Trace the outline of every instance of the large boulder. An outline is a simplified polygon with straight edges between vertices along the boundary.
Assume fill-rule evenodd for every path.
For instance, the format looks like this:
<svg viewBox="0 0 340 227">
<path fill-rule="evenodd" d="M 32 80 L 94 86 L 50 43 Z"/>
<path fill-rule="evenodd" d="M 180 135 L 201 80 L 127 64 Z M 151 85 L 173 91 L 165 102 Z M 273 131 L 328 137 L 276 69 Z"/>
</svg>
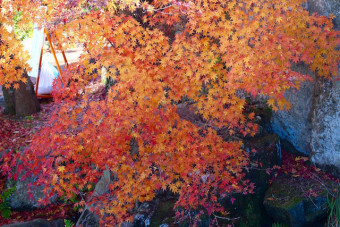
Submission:
<svg viewBox="0 0 340 227">
<path fill-rule="evenodd" d="M 313 100 L 314 84 L 310 82 L 303 82 L 299 90 L 290 90 L 285 93 L 285 98 L 293 105 L 289 110 L 279 111 L 273 114 L 272 121 L 272 130 L 277 134 L 283 139 L 289 141 L 296 149 L 296 150 L 305 155 L 309 155 L 310 153 L 309 142 L 310 144 L 310 136 L 312 128 L 311 119 L 311 115 L 313 104 Z M 306 65 L 302 64 L 293 66 L 293 70 L 302 74 L 309 74 L 312 78 L 316 78 L 315 73 L 311 72 Z"/>
<path fill-rule="evenodd" d="M 300 72 L 304 70 L 315 79 L 313 83 L 309 82 L 303 83 L 299 91 L 294 91 L 290 90 L 285 93 L 286 98 L 292 105 L 291 109 L 274 113 L 271 121 L 271 125 L 273 132 L 277 133 L 281 138 L 288 141 L 299 152 L 304 155 L 310 156 L 313 162 L 328 172 L 336 176 L 340 177 L 340 87 L 340 80 L 326 80 L 322 78 L 315 77 L 314 73 L 309 72 L 307 66 L 301 65 L 296 68 Z"/>
<path fill-rule="evenodd" d="M 328 81 L 321 79 L 319 79 L 315 88 L 315 92 L 317 95 L 314 100 L 314 106 L 312 114 L 312 125 L 310 146 L 311 150 L 311 160 L 327 171 L 336 176 L 340 176 L 340 81 Z"/>
<path fill-rule="evenodd" d="M 338 0 L 308 0 L 307 3 L 307 9 L 312 13 L 317 13 L 321 15 L 330 16 L 328 15 L 332 14 L 336 17 L 333 22 L 336 29 L 339 30 L 340 30 L 340 1 Z"/>
<path fill-rule="evenodd" d="M 32 186 L 31 191 L 31 196 L 29 195 L 28 190 L 28 185 L 33 183 L 36 179 L 34 176 L 26 178 L 23 182 L 22 177 L 23 176 L 19 176 L 18 181 L 10 180 L 6 183 L 6 187 L 9 188 L 15 187 L 14 193 L 10 196 L 9 200 L 9 204 L 11 208 L 11 209 L 18 210 L 23 210 L 35 208 L 39 208 L 43 207 L 38 203 L 40 199 L 44 198 L 43 191 L 44 186 L 40 186 L 38 187 Z M 56 198 L 52 198 L 51 201 L 54 202 L 56 201 Z"/>
<path fill-rule="evenodd" d="M 331 80 L 326 80 L 317 76 L 308 70 L 308 66 L 301 65 L 293 70 L 308 74 L 314 79 L 314 82 L 305 82 L 299 91 L 291 90 L 286 92 L 285 96 L 292 105 L 290 110 L 281 111 L 273 115 L 271 126 L 274 132 L 278 134 L 281 138 L 285 139 L 295 147 L 297 151 L 306 155 L 310 156 L 313 162 L 328 172 L 340 177 L 340 85 L 340 81 L 335 79 Z M 308 0 L 306 6 L 310 13 L 316 13 L 328 16 L 332 14 L 337 17 L 333 20 L 335 30 L 340 30 L 340 1 L 336 0 Z M 337 75 L 340 76 L 340 69 Z"/>
</svg>

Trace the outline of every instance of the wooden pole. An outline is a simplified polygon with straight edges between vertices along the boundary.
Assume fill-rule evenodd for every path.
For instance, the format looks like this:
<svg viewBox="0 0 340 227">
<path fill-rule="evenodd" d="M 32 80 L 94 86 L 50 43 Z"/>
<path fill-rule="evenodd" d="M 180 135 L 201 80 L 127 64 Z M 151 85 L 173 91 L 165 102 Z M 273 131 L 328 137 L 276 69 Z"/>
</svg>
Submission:
<svg viewBox="0 0 340 227">
<path fill-rule="evenodd" d="M 42 62 L 43 53 L 44 43 L 45 38 L 43 35 L 43 44 L 41 50 L 40 59 L 39 63 L 38 74 L 36 83 L 36 87 L 35 91 L 37 98 L 38 96 L 38 90 L 40 77 Z"/>
<path fill-rule="evenodd" d="M 67 68 L 68 68 L 68 62 L 66 58 L 65 52 L 62 50 L 62 53 L 64 60 L 65 63 Z"/>
<path fill-rule="evenodd" d="M 55 51 L 52 44 L 51 39 L 47 30 L 45 29 L 44 28 L 46 36 L 48 40 L 49 44 L 51 48 L 51 50 L 53 54 L 55 61 L 56 62 L 59 73 L 59 75 L 62 81 L 61 70 L 58 60 L 56 56 Z"/>
</svg>

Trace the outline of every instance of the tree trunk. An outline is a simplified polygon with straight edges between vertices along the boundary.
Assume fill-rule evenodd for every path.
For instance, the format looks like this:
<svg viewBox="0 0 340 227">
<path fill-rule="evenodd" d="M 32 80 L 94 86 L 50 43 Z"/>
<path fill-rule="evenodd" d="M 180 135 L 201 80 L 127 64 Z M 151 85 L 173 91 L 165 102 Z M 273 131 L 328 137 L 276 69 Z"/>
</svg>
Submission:
<svg viewBox="0 0 340 227">
<path fill-rule="evenodd" d="M 29 78 L 26 73 L 25 77 L 27 78 L 27 83 L 24 83 L 20 82 L 20 85 L 18 89 L 14 89 L 14 88 L 7 89 L 3 86 L 3 91 L 5 103 L 5 108 L 4 113 L 9 114 L 20 116 L 28 116 L 40 111 L 40 105 L 35 94 L 33 84 Z"/>
</svg>

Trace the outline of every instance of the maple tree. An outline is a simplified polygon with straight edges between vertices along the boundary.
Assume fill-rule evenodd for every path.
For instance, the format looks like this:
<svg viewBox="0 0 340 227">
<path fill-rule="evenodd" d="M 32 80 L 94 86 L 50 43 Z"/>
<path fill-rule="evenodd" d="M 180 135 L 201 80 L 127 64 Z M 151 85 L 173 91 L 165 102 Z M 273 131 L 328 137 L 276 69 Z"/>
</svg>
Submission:
<svg viewBox="0 0 340 227">
<path fill-rule="evenodd" d="M 0 1 L 0 11 L 1 9 L 0 18 L 0 84 L 8 88 L 12 86 L 17 89 L 19 86 L 19 82 L 21 81 L 25 83 L 27 82 L 27 78 L 23 77 L 25 69 L 29 70 L 29 66 L 27 62 L 29 58 L 27 52 L 23 51 L 23 46 L 20 40 L 18 40 L 15 36 L 13 28 L 14 28 L 14 18 L 15 14 L 6 14 L 4 8 Z"/>
<path fill-rule="evenodd" d="M 33 23 L 22 23 L 29 21 L 22 17 L 22 12 L 17 8 L 19 10 L 13 10 L 14 5 L 9 5 L 0 1 L 0 86 L 3 86 L 2 92 L 5 100 L 5 108 L 4 113 L 19 116 L 28 116 L 41 110 L 37 99 L 35 95 L 33 85 L 27 74 L 31 70 L 28 63 L 29 57 L 28 52 L 23 50 L 23 45 L 20 41 L 30 36 Z M 18 26 L 18 21 L 21 21 L 20 26 Z"/>
<path fill-rule="evenodd" d="M 235 193 L 251 193 L 254 185 L 244 179 L 243 167 L 248 165 L 248 155 L 243 149 L 239 136 L 255 135 L 258 126 L 254 121 L 254 113 L 244 113 L 245 94 L 268 96 L 268 105 L 276 110 L 290 107 L 283 94 L 288 88 L 299 88 L 301 82 L 312 79 L 307 75 L 303 75 L 291 69 L 292 64 L 302 62 L 308 65 L 321 76 L 329 78 L 336 74 L 340 54 L 335 48 L 339 41 L 339 32 L 333 31 L 331 19 L 323 16 L 311 15 L 302 7 L 303 0 L 250 0 L 230 0 L 221 2 L 217 0 L 169 0 L 147 1 L 132 0 L 98 1 L 79 0 L 35 1 L 3 0 L 3 4 L 7 10 L 3 17 L 14 14 L 16 10 L 21 10 L 26 21 L 35 16 L 35 22 L 47 27 L 63 49 L 82 43 L 85 50 L 78 63 L 70 66 L 63 76 L 65 83 L 56 80 L 54 94 L 55 103 L 63 104 L 52 114 L 49 124 L 34 136 L 30 149 L 25 152 L 24 163 L 28 173 L 40 176 L 35 185 L 44 184 L 46 197 L 43 203 L 48 203 L 48 197 L 56 193 L 67 198 L 87 192 L 90 199 L 95 185 L 105 169 L 111 170 L 112 176 L 108 193 L 102 196 L 99 214 L 106 217 L 106 221 L 115 224 L 131 219 L 136 201 L 142 202 L 152 200 L 158 190 L 169 190 L 180 195 L 175 207 L 187 211 L 202 210 L 199 214 L 225 213 L 218 202 L 220 198 Z M 99 76 L 103 66 L 114 82 L 105 99 L 93 100 L 86 86 Z M 197 112 L 202 115 L 206 126 L 200 127 L 179 117 L 176 105 L 184 100 L 191 100 Z M 225 142 L 217 134 L 215 129 L 224 127 L 231 137 Z M 79 203 L 93 203 L 96 198 Z M 24 20 L 19 23 L 28 23 Z"/>
</svg>

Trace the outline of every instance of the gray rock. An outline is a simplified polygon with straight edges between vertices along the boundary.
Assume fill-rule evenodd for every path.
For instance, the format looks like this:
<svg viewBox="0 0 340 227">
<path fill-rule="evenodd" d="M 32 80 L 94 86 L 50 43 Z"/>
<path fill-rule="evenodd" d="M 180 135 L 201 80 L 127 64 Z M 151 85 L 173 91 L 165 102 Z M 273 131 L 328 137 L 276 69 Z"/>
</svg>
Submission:
<svg viewBox="0 0 340 227">
<path fill-rule="evenodd" d="M 3 92 L 0 90 L 0 110 L 5 108 L 5 102 L 4 98 L 1 93 Z"/>
<path fill-rule="evenodd" d="M 291 90 L 286 92 L 285 96 L 292 105 L 292 108 L 288 111 L 282 111 L 274 114 L 272 120 L 272 127 L 273 131 L 293 145 L 300 153 L 310 156 L 312 161 L 326 171 L 339 177 L 340 175 L 340 81 L 336 80 L 329 81 L 316 77 L 314 73 L 309 72 L 306 66 L 301 66 L 303 70 L 316 80 L 312 83 L 308 82 L 304 83 L 299 91 L 295 92 Z M 340 30 L 340 1 L 336 0 L 308 0 L 306 7 L 310 12 L 328 16 L 332 14 L 337 17 L 333 20 L 335 30 Z M 338 75 L 340 75 L 340 69 Z"/>
<path fill-rule="evenodd" d="M 312 131 L 311 117 L 313 98 L 313 94 L 314 90 L 313 83 L 309 82 L 305 82 L 301 84 L 300 90 L 290 90 L 285 93 L 285 98 L 293 105 L 289 110 L 279 111 L 273 114 L 271 125 L 272 126 L 272 130 L 282 138 L 290 142 L 296 149 L 296 150 L 305 155 L 310 155 L 310 146 L 309 148 L 311 129 Z M 316 77 L 314 73 L 310 71 L 306 65 L 301 64 L 293 67 L 293 70 L 302 74 L 307 74 L 314 78 Z"/>
<path fill-rule="evenodd" d="M 327 81 L 320 78 L 315 89 L 315 93 L 320 94 L 315 97 L 312 115 L 312 126 L 310 146 L 311 148 L 311 160 L 320 166 L 325 168 L 334 175 L 340 176 L 340 81 Z"/>
<path fill-rule="evenodd" d="M 273 177 L 266 173 L 266 169 L 271 169 L 275 166 L 281 165 L 281 149 L 280 140 L 277 134 L 264 134 L 260 137 L 252 138 L 244 141 L 246 151 L 250 152 L 251 149 L 255 149 L 257 153 L 250 153 L 250 163 L 260 163 L 262 164 L 261 168 L 257 169 L 256 167 L 253 169 L 250 167 L 249 173 L 247 175 L 247 179 L 250 179 L 251 182 L 255 183 L 256 187 L 255 191 L 259 193 L 264 193 L 268 189 L 269 183 L 268 181 Z"/>
<path fill-rule="evenodd" d="M 312 120 L 312 128 L 310 141 L 311 155 L 311 160 L 326 171 L 339 177 L 340 177 L 340 80 L 327 81 L 319 78 L 314 89 L 313 110 L 311 114 Z M 336 30 L 340 30 L 340 1 L 336 0 L 308 0 L 308 10 L 312 13 L 316 12 L 317 14 L 329 16 L 331 13 L 337 17 L 333 21 Z M 340 63 L 339 65 L 338 78 L 340 75 Z"/>
<path fill-rule="evenodd" d="M 99 227 L 99 220 L 98 216 L 93 213 L 88 209 L 86 207 L 82 213 L 76 224 L 76 226 L 91 227 Z"/>
<path fill-rule="evenodd" d="M 2 226 L 4 227 L 63 227 L 65 226 L 64 221 L 65 220 L 60 219 L 51 221 L 42 219 L 35 219 L 37 220 L 27 221 L 29 222 L 18 223 L 6 225 Z"/>
<path fill-rule="evenodd" d="M 11 208 L 15 210 L 19 210 L 37 208 L 41 208 L 42 206 L 38 201 L 43 198 L 44 198 L 43 189 L 44 189 L 44 185 L 38 186 L 38 187 L 33 185 L 30 189 L 31 192 L 33 196 L 31 197 L 29 196 L 28 191 L 28 185 L 32 184 L 36 181 L 38 177 L 33 175 L 29 177 L 28 177 L 24 180 L 22 180 L 23 175 L 27 174 L 26 173 L 24 169 L 23 172 L 18 176 L 18 180 L 16 180 L 16 181 L 12 179 L 7 181 L 6 183 L 6 187 L 7 189 L 11 188 L 15 186 L 15 190 L 11 196 L 8 201 Z M 58 199 L 57 194 L 49 199 L 51 203 L 55 203 Z M 25 148 L 23 147 L 18 150 L 22 153 L 22 155 Z"/>
<path fill-rule="evenodd" d="M 38 178 L 34 177 L 29 177 L 24 181 L 23 182 L 19 176 L 18 181 L 11 180 L 6 183 L 6 187 L 9 188 L 15 186 L 15 190 L 9 199 L 9 204 L 12 209 L 16 209 L 20 210 L 25 209 L 39 208 L 41 207 L 38 202 L 39 199 L 44 198 L 42 191 L 44 187 L 42 186 L 37 187 L 33 186 L 32 187 L 31 192 L 33 196 L 32 198 L 29 197 L 28 190 L 28 184 L 33 182 Z"/>
<path fill-rule="evenodd" d="M 109 190 L 109 184 L 111 183 L 110 172 L 107 168 L 103 173 L 103 175 L 97 184 L 96 183 L 94 194 L 93 192 L 93 196 L 99 196 L 104 194 L 108 192 Z"/>
<path fill-rule="evenodd" d="M 167 224 L 162 224 L 158 227 L 169 227 L 169 225 Z"/>
<path fill-rule="evenodd" d="M 338 31 L 340 28 L 340 1 L 338 0 L 308 0 L 307 3 L 307 9 L 312 13 L 317 13 L 321 15 L 325 15 L 328 16 L 331 14 L 335 15 L 336 17 L 334 21 L 333 22 L 335 26 L 335 27 Z"/>
<path fill-rule="evenodd" d="M 90 211 L 89 207 L 85 207 L 85 208 L 78 220 L 76 224 L 76 226 L 93 227 L 99 227 L 99 218 L 97 215 Z M 94 192 L 92 196 L 94 197 L 103 195 L 109 191 L 109 185 L 111 182 L 111 176 L 110 172 L 106 166 L 107 169 L 103 172 L 103 175 L 96 185 L 95 188 Z M 98 204 L 93 204 L 92 207 L 97 206 L 101 206 Z"/>
</svg>

